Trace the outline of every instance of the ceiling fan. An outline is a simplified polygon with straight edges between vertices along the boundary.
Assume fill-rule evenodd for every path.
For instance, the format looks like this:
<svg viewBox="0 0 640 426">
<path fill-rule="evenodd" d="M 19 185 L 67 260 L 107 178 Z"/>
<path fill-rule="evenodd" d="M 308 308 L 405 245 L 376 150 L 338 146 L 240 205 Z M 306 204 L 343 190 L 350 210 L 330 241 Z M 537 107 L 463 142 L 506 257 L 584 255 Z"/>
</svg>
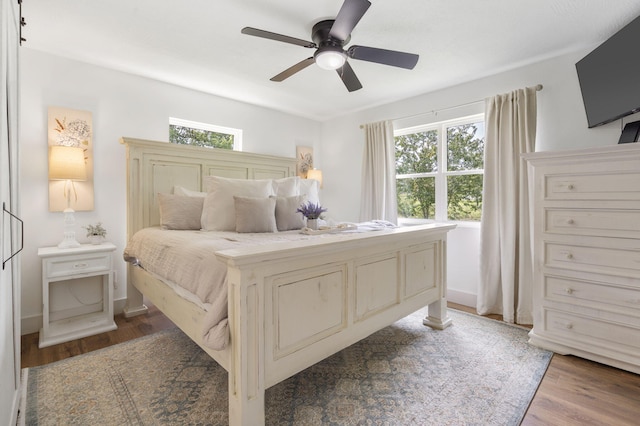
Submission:
<svg viewBox="0 0 640 426">
<path fill-rule="evenodd" d="M 415 54 L 370 47 L 354 45 L 345 50 L 344 48 L 350 40 L 352 31 L 371 5 L 369 0 L 345 0 L 338 14 L 334 20 L 323 20 L 315 24 L 312 29 L 311 36 L 313 41 L 309 41 L 250 27 L 242 28 L 241 33 L 296 45 L 316 50 L 312 56 L 299 62 L 270 79 L 272 81 L 281 82 L 315 62 L 319 67 L 329 70 L 336 70 L 349 92 L 361 89 L 362 85 L 347 60 L 349 58 L 409 69 L 413 69 L 417 63 L 419 56 Z"/>
</svg>

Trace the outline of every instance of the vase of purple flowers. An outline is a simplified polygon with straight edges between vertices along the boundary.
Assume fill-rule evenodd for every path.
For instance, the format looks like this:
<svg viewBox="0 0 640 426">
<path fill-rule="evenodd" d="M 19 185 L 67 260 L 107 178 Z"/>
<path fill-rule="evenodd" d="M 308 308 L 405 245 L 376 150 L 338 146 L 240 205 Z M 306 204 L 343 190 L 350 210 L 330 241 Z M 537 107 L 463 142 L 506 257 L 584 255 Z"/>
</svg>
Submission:
<svg viewBox="0 0 640 426">
<path fill-rule="evenodd" d="M 296 211 L 302 214 L 306 219 L 306 227 L 313 230 L 318 230 L 318 219 L 322 213 L 328 210 L 324 208 L 318 203 L 308 202 L 306 204 L 302 204 Z"/>
</svg>

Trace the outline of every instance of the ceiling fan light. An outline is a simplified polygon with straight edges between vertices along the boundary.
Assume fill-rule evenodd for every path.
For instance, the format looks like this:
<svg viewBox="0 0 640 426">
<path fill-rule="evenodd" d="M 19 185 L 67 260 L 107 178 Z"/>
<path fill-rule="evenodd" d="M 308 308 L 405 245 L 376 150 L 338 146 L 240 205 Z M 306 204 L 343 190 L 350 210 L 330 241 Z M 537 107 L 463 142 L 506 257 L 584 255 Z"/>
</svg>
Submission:
<svg viewBox="0 0 640 426">
<path fill-rule="evenodd" d="M 318 66 L 323 69 L 328 70 L 335 70 L 343 66 L 345 62 L 347 57 L 345 53 L 341 51 L 329 50 L 319 51 L 315 56 L 315 61 Z"/>
</svg>

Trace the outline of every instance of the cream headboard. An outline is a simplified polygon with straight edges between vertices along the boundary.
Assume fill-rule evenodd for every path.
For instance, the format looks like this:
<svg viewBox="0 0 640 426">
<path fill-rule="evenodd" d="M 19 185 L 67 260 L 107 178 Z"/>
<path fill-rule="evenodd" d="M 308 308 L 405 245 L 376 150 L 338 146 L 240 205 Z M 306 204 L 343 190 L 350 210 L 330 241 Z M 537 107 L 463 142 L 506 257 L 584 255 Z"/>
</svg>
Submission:
<svg viewBox="0 0 640 426">
<path fill-rule="evenodd" d="M 171 193 L 174 185 L 179 185 L 191 190 L 202 191 L 203 176 L 211 175 L 241 179 L 262 179 L 294 176 L 296 171 L 296 159 L 227 150 L 195 147 L 162 142 L 122 137 L 120 142 L 125 145 L 127 152 L 127 236 L 128 240 L 136 231 L 145 227 L 160 225 L 157 201 L 157 193 Z"/>
</svg>

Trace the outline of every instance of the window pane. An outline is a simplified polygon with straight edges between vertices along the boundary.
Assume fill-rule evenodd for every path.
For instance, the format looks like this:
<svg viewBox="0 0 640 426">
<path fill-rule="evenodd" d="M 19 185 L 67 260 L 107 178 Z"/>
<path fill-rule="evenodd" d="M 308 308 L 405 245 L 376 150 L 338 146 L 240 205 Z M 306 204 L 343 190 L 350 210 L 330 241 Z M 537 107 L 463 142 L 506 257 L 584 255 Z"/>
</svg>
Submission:
<svg viewBox="0 0 640 426">
<path fill-rule="evenodd" d="M 396 155 L 396 174 L 402 174 L 424 173 L 437 171 L 437 154 L 438 134 L 437 130 L 431 130 L 422 132 L 398 136 L 395 137 Z"/>
<path fill-rule="evenodd" d="M 447 127 L 447 150 L 448 154 L 447 159 L 448 163 L 447 167 L 448 171 L 472 170 L 483 169 L 484 133 L 484 122 L 473 123 Z"/>
<path fill-rule="evenodd" d="M 483 175 L 478 174 L 470 175 L 448 176 L 447 181 L 448 203 L 448 220 L 474 221 L 480 221 L 482 208 L 482 187 Z"/>
<path fill-rule="evenodd" d="M 435 177 L 425 177 L 421 178 L 397 179 L 397 192 L 398 216 L 405 218 L 418 218 L 431 219 L 435 218 Z"/>
<path fill-rule="evenodd" d="M 182 144 L 203 147 L 209 147 L 227 149 L 234 149 L 234 136 L 229 134 L 215 132 L 211 131 L 196 129 L 188 127 L 174 125 L 170 125 L 170 142 L 178 144 Z"/>
</svg>

